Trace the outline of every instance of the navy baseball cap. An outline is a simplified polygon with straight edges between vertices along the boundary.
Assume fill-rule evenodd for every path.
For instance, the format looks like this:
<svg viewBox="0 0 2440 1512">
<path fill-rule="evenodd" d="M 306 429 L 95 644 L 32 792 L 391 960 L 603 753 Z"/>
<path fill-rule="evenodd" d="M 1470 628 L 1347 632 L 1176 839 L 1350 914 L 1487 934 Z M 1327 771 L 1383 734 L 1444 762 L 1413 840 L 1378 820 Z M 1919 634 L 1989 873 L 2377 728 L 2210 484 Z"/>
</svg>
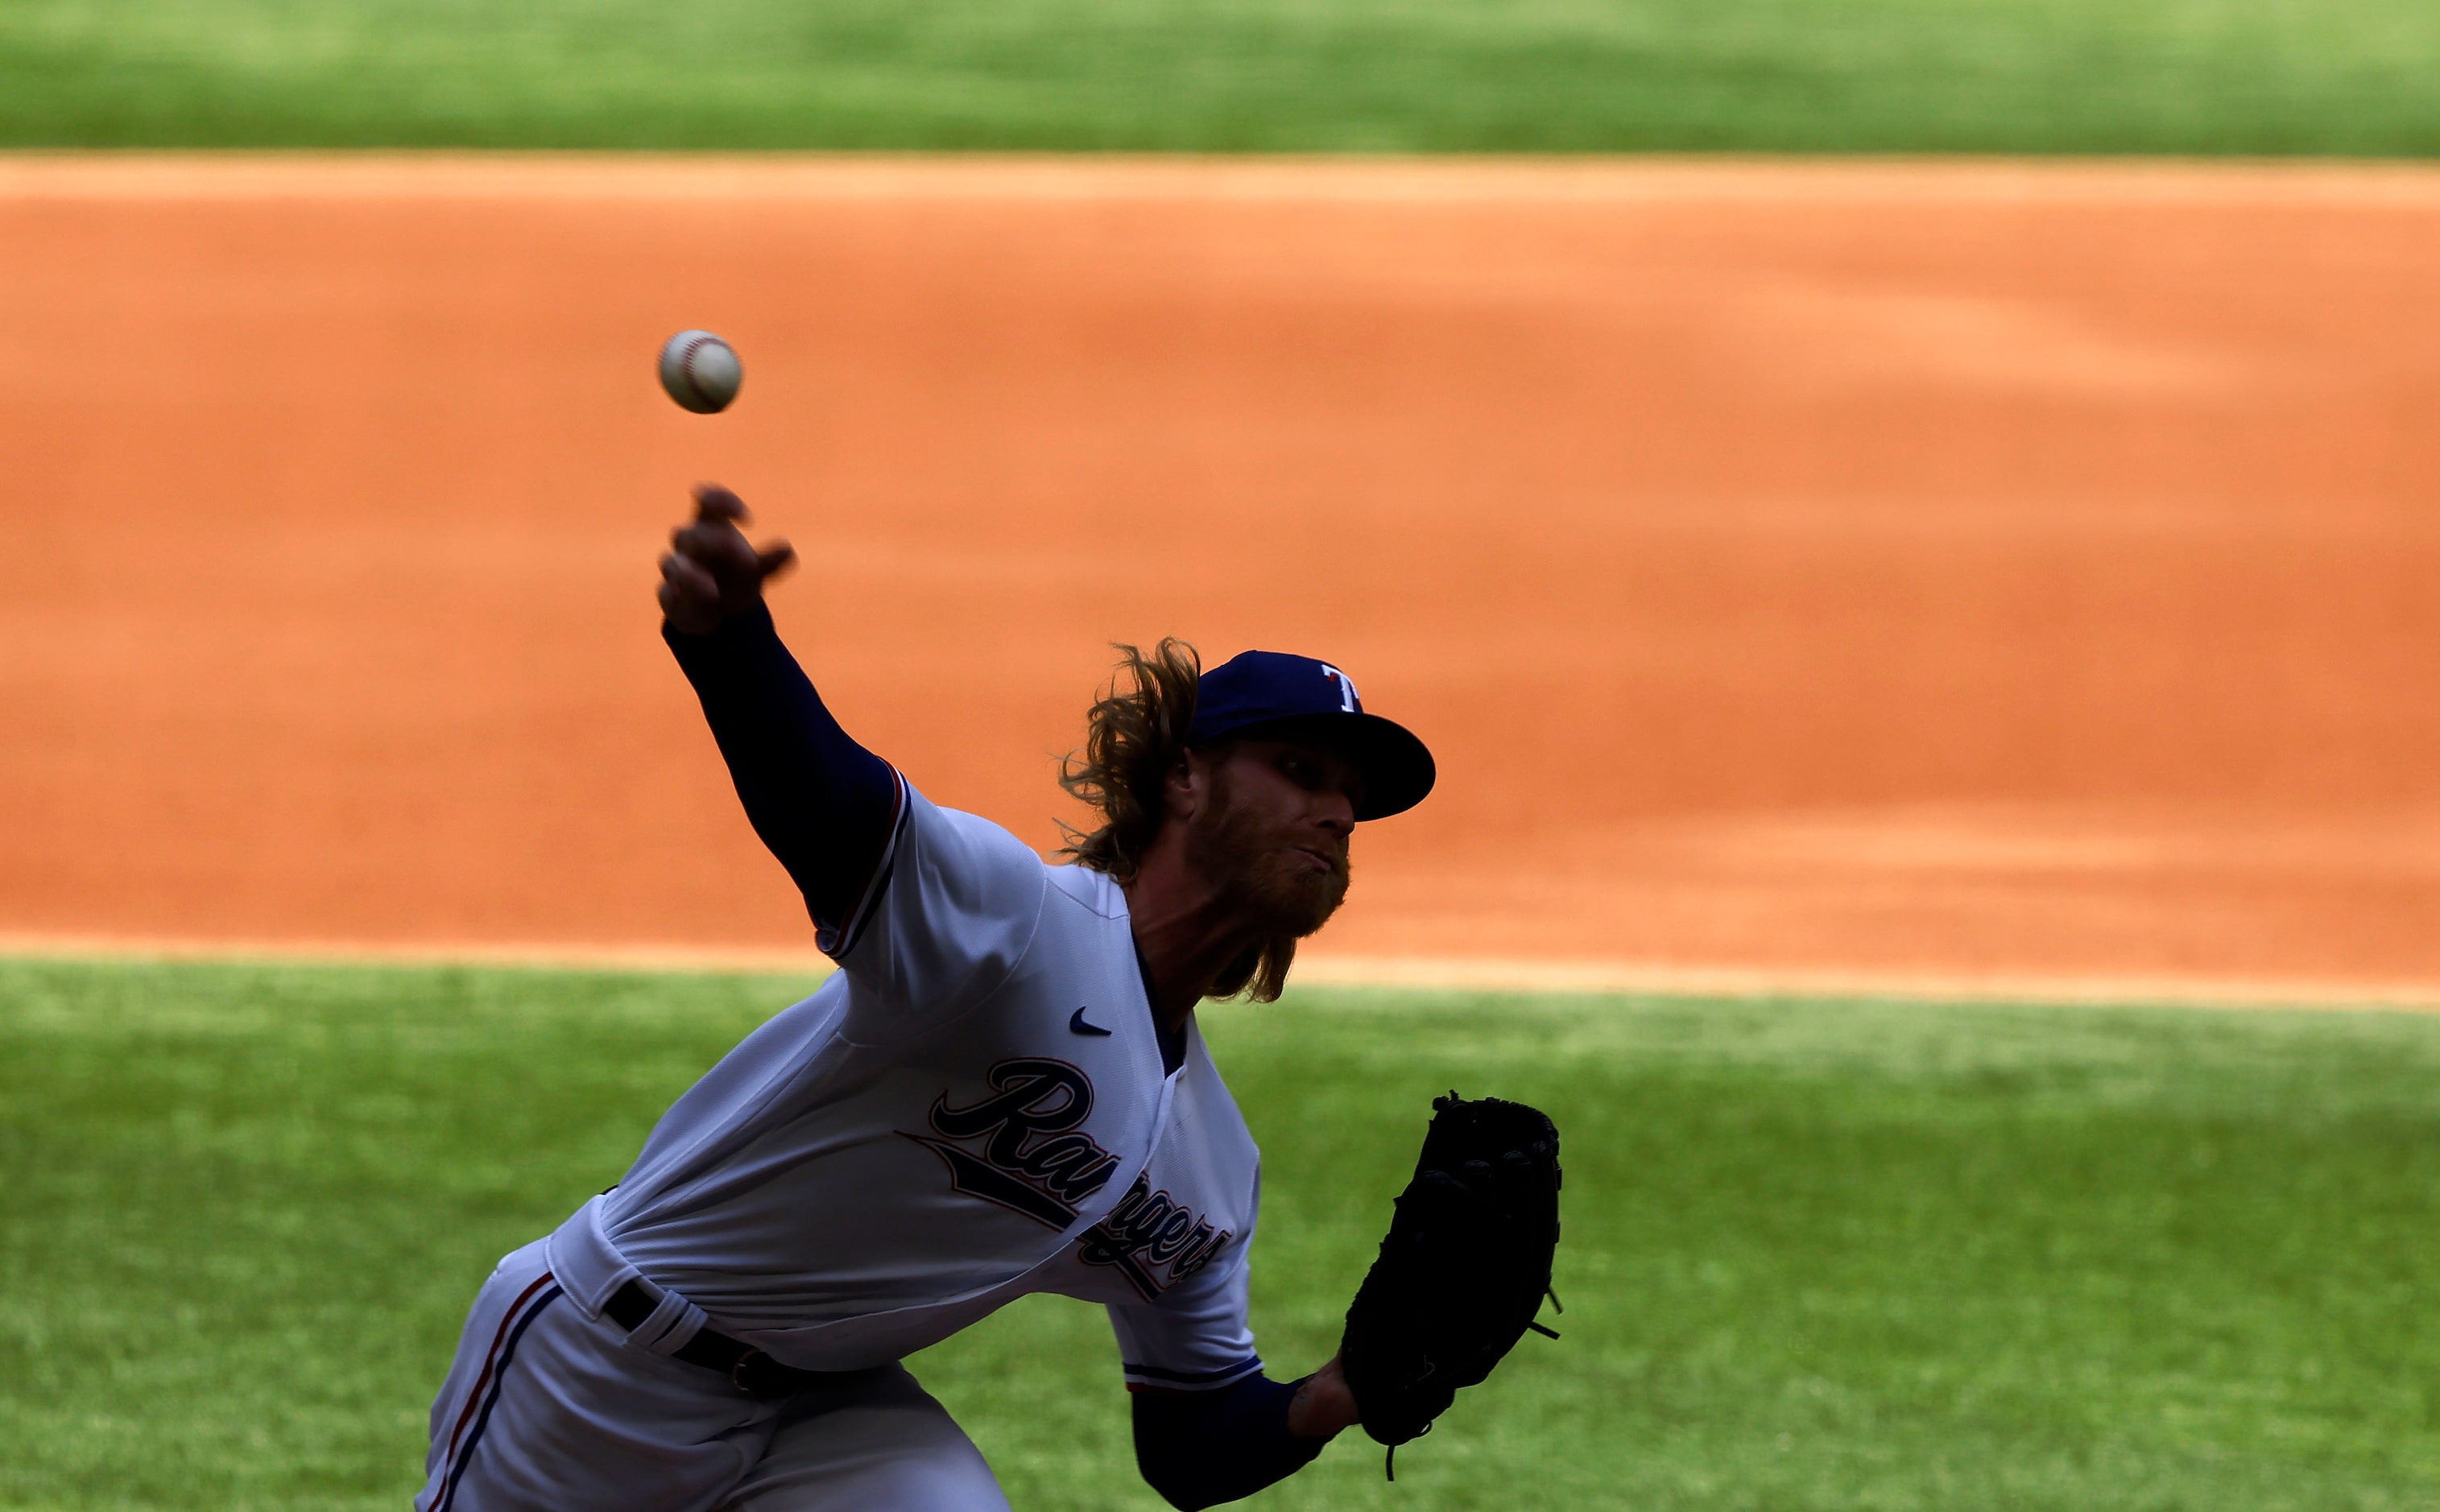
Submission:
<svg viewBox="0 0 2440 1512">
<path fill-rule="evenodd" d="M 1399 813 L 1419 804 L 1435 784 L 1436 764 L 1425 744 L 1395 721 L 1365 712 L 1353 681 L 1336 667 L 1310 657 L 1250 649 L 1200 675 L 1196 712 L 1188 743 L 1196 747 L 1235 737 L 1317 740 L 1344 755 L 1363 776 L 1363 801 L 1354 817 L 1361 822 Z"/>
</svg>

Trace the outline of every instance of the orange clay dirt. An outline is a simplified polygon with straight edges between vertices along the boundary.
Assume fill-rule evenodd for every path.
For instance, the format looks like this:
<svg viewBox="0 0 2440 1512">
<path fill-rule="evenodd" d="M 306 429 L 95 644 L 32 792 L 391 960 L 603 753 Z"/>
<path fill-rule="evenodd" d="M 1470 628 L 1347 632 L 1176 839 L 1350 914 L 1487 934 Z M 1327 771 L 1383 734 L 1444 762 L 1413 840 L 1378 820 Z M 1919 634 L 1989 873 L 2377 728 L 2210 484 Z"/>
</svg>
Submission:
<svg viewBox="0 0 2440 1512">
<path fill-rule="evenodd" d="M 1216 659 L 1251 644 L 1328 656 L 1441 754 L 1442 789 L 1421 810 L 1360 834 L 1353 903 L 1315 949 L 1342 971 L 1420 957 L 1779 979 L 2126 980 L 2412 995 L 2440 983 L 2440 176 L 2411 169 L 1782 165 L 27 158 L 0 159 L 0 425 L 10 568 L 0 608 L 0 930 L 12 936 L 424 948 L 810 950 L 791 888 L 753 840 L 655 624 L 654 560 L 695 478 L 734 485 L 808 560 L 774 596 L 783 631 L 849 727 L 933 796 L 1055 844 L 1053 771 L 1116 640 L 1182 633 Z M 748 377 L 729 415 L 685 415 L 653 382 L 659 340 L 696 325 L 736 343 Z"/>
</svg>

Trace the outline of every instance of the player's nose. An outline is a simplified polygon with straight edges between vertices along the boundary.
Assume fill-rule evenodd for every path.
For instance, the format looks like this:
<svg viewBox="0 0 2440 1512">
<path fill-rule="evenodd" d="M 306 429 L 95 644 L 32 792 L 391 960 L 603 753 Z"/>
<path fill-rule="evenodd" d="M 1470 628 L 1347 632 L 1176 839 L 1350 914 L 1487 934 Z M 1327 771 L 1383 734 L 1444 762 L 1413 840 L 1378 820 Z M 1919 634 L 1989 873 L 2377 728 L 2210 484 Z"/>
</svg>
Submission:
<svg viewBox="0 0 2440 1512">
<path fill-rule="evenodd" d="M 1344 789 L 1333 789 L 1318 795 L 1319 801 L 1314 818 L 1316 824 L 1335 838 L 1344 840 L 1351 834 L 1355 824 L 1355 807 L 1353 797 Z"/>
</svg>

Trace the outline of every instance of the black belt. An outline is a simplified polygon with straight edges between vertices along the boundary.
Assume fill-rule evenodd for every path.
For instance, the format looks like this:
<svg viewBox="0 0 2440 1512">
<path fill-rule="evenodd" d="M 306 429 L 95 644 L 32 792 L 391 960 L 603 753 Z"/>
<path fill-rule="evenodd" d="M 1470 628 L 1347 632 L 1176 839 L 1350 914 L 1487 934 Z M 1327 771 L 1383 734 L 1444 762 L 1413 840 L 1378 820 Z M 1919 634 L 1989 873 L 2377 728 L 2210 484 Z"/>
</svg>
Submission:
<svg viewBox="0 0 2440 1512">
<path fill-rule="evenodd" d="M 784 1397 L 814 1387 L 839 1384 L 870 1375 L 872 1371 L 829 1372 L 807 1371 L 781 1364 L 759 1349 L 705 1326 L 670 1357 L 721 1374 L 738 1392 L 762 1399 Z M 631 1280 L 612 1295 L 602 1307 L 605 1314 L 632 1334 L 656 1310 L 657 1304 L 639 1282 Z"/>
</svg>

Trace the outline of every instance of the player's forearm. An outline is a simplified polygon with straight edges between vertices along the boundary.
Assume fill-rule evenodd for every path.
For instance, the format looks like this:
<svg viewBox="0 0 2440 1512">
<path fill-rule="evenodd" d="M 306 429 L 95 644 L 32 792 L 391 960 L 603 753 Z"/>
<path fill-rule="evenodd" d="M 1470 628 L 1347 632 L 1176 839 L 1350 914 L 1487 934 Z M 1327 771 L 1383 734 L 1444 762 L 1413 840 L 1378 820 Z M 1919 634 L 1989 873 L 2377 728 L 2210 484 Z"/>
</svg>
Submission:
<svg viewBox="0 0 2440 1512">
<path fill-rule="evenodd" d="M 1133 1423 L 1139 1469 L 1146 1483 L 1181 1512 L 1191 1512 L 1247 1497 L 1303 1468 L 1319 1455 L 1328 1436 L 1301 1436 L 1290 1430 L 1290 1410 L 1303 1381 L 1282 1383 L 1255 1374 L 1216 1391 L 1201 1393 L 1138 1393 L 1133 1398 Z"/>
<path fill-rule="evenodd" d="M 765 608 L 727 619 L 709 634 L 687 634 L 665 625 L 664 637 L 693 686 L 752 827 L 796 882 L 817 924 L 837 925 L 854 908 L 886 845 L 896 804 L 896 780 L 888 763 L 860 746 L 840 727 L 777 633 Z"/>
</svg>

